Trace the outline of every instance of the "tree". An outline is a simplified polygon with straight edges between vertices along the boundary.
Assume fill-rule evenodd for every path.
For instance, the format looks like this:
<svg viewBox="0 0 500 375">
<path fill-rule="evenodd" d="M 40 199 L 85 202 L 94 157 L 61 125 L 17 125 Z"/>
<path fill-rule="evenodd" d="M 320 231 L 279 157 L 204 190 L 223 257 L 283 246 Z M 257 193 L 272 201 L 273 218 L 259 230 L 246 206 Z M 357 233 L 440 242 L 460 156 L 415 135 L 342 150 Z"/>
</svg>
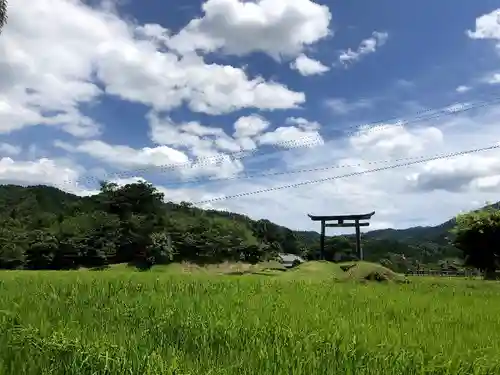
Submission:
<svg viewBox="0 0 500 375">
<path fill-rule="evenodd" d="M 324 254 L 325 260 L 332 261 L 347 261 L 351 260 L 356 259 L 355 254 L 355 243 L 351 240 L 345 236 L 339 236 L 337 237 L 330 237 L 326 239 L 325 243 L 325 247 Z"/>
<path fill-rule="evenodd" d="M 1 33 L 3 26 L 6 24 L 7 20 L 7 0 L 0 0 L 0 33 Z"/>
<path fill-rule="evenodd" d="M 59 243 L 56 237 L 48 230 L 36 229 L 29 232 L 28 239 L 28 248 L 26 251 L 26 267 L 29 269 L 49 269 L 52 267 L 54 258 L 59 248 Z"/>
<path fill-rule="evenodd" d="M 0 228 L 0 269 L 15 269 L 20 268 L 23 266 L 25 259 L 26 239 L 25 234 L 17 227 L 12 225 L 12 226 Z"/>
<path fill-rule="evenodd" d="M 466 266 L 471 266 L 483 271 L 485 279 L 494 279 L 496 276 L 496 270 L 500 268 L 500 210 L 491 207 L 484 210 L 458 215 L 456 219 L 456 225 L 451 231 L 454 236 L 453 243 L 456 247 L 462 251 L 464 261 Z"/>
<path fill-rule="evenodd" d="M 173 247 L 170 235 L 165 232 L 155 232 L 150 235 L 150 242 L 146 248 L 147 253 L 147 260 L 152 264 L 166 264 L 172 262 L 174 259 L 175 254 L 175 250 Z"/>
<path fill-rule="evenodd" d="M 118 215 L 121 220 L 125 220 L 134 214 L 152 216 L 162 214 L 164 209 L 164 194 L 160 192 L 151 184 L 143 181 L 136 182 L 119 187 L 115 184 L 105 182 L 101 184 L 101 193 L 99 196 L 101 208 L 109 213 Z"/>
</svg>

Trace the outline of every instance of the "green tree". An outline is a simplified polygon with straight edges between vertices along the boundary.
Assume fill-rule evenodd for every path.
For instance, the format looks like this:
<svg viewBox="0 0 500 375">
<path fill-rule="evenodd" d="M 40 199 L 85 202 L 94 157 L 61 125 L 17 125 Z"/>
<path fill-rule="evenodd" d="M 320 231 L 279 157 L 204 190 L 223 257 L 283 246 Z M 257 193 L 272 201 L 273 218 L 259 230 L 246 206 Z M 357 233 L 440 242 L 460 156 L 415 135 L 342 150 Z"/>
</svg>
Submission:
<svg viewBox="0 0 500 375">
<path fill-rule="evenodd" d="M 459 215 L 456 217 L 456 226 L 452 229 L 453 239 L 453 244 L 462 251 L 465 265 L 476 268 L 484 272 L 485 279 L 495 279 L 496 271 L 500 266 L 500 210 L 491 207 L 491 208 Z"/>
<path fill-rule="evenodd" d="M 176 253 L 172 243 L 171 238 L 169 234 L 165 232 L 155 232 L 150 235 L 150 242 L 146 248 L 147 252 L 147 260 L 152 264 L 166 264 L 172 262 Z"/>
<path fill-rule="evenodd" d="M 31 230 L 28 235 L 28 248 L 26 252 L 26 267 L 29 269 L 39 270 L 52 268 L 55 255 L 59 248 L 59 241 L 53 233 L 46 229 L 38 229 L 34 230 Z"/>
<path fill-rule="evenodd" d="M 119 187 L 115 184 L 105 182 L 101 183 L 101 194 L 97 197 L 102 209 L 109 213 L 118 215 L 121 220 L 125 220 L 134 214 L 151 216 L 160 215 L 164 212 L 164 194 L 158 191 L 152 184 L 141 181 L 140 182 L 129 184 Z"/>
<path fill-rule="evenodd" d="M 0 34 L 2 30 L 7 21 L 7 0 L 0 0 Z"/>
<path fill-rule="evenodd" d="M 330 237 L 326 238 L 325 243 L 325 250 L 324 254 L 325 260 L 332 261 L 343 261 L 355 259 L 355 243 L 346 236 L 338 236 L 334 237 Z"/>
<path fill-rule="evenodd" d="M 25 252 L 27 246 L 25 232 L 19 227 L 12 225 L 7 226 L 0 227 L 0 269 L 15 269 L 23 267 L 25 260 Z"/>
</svg>

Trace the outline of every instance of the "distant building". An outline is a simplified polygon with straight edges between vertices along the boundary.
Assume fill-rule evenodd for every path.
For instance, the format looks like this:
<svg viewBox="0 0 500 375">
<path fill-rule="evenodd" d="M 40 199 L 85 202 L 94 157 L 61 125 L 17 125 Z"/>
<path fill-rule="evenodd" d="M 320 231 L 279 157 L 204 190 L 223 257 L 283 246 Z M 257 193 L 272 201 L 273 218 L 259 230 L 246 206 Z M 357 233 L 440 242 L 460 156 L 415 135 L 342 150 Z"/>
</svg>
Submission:
<svg viewBox="0 0 500 375">
<path fill-rule="evenodd" d="M 299 256 L 292 254 L 290 254 L 282 253 L 278 255 L 278 260 L 283 266 L 287 268 L 291 268 L 305 262 L 305 260 Z"/>
</svg>

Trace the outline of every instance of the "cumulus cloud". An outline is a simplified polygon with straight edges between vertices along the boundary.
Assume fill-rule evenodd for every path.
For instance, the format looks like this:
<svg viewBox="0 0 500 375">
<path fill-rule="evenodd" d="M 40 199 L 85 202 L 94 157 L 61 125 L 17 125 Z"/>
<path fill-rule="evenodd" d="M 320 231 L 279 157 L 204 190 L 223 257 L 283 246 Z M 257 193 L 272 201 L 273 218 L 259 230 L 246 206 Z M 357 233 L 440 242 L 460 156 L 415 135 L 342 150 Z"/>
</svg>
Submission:
<svg viewBox="0 0 500 375">
<path fill-rule="evenodd" d="M 150 127 L 150 137 L 153 142 L 160 145 L 168 145 L 174 147 L 179 147 L 188 149 L 193 156 L 197 158 L 205 158 L 211 155 L 215 152 L 235 152 L 249 150 L 256 148 L 254 144 L 248 141 L 244 137 L 240 139 L 230 137 L 223 129 L 206 127 L 196 122 L 192 122 L 181 124 L 174 123 L 170 117 L 162 117 L 155 113 L 150 113 L 148 116 Z"/>
<path fill-rule="evenodd" d="M 455 91 L 458 93 L 464 93 L 471 90 L 471 87 L 469 86 L 461 85 L 457 87 Z"/>
<path fill-rule="evenodd" d="M 255 115 L 251 116 L 247 116 L 241 117 L 235 122 L 234 127 L 235 131 L 233 136 L 239 138 L 242 137 L 252 137 L 257 135 L 269 127 L 270 123 L 266 120 L 260 116 Z"/>
<path fill-rule="evenodd" d="M 305 94 L 291 91 L 283 85 L 272 82 L 266 82 L 260 77 L 250 79 L 242 69 L 227 65 L 205 64 L 200 57 L 179 58 L 173 54 L 158 52 L 154 47 L 134 44 L 127 40 L 121 45 L 115 41 L 102 47 L 102 54 L 107 58 L 102 60 L 98 72 L 98 77 L 107 84 L 107 93 L 118 96 L 123 99 L 149 105 L 158 110 L 169 110 L 186 103 L 190 110 L 214 115 L 228 113 L 244 108 L 257 108 L 265 110 L 294 108 L 305 101 Z"/>
<path fill-rule="evenodd" d="M 161 146 L 152 148 L 146 147 L 137 150 L 128 146 L 120 145 L 111 145 L 102 141 L 95 140 L 91 141 L 86 141 L 74 146 L 68 144 L 63 142 L 55 142 L 56 146 L 64 149 L 70 152 L 76 152 L 85 153 L 106 163 L 115 166 L 119 166 L 131 168 L 136 167 L 175 165 L 184 164 L 189 161 L 188 156 L 182 152 L 166 146 Z"/>
<path fill-rule="evenodd" d="M 0 143 L 0 155 L 9 156 L 13 156 L 18 155 L 22 152 L 22 148 L 19 146 L 14 145 L 7 143 Z"/>
<path fill-rule="evenodd" d="M 298 71 L 302 76 L 320 75 L 330 70 L 330 68 L 324 65 L 320 62 L 316 60 L 310 58 L 303 54 L 298 56 L 295 61 L 290 64 L 291 68 Z"/>
<path fill-rule="evenodd" d="M 77 185 L 75 184 L 84 169 L 70 162 L 61 160 L 55 160 L 47 158 L 43 158 L 31 161 L 21 161 L 8 157 L 4 157 L 0 159 L 0 183 L 28 184 L 32 185 L 43 184 L 53 186 L 72 192 L 76 190 Z"/>
<path fill-rule="evenodd" d="M 302 129 L 311 131 L 318 130 L 321 128 L 321 124 L 315 121 L 311 121 L 301 117 L 290 117 L 286 119 L 285 124 L 293 126 L 297 126 Z"/>
<path fill-rule="evenodd" d="M 493 85 L 500 84 L 500 73 L 494 73 L 486 79 L 486 82 L 489 84 Z"/>
<path fill-rule="evenodd" d="M 349 49 L 341 53 L 339 57 L 340 63 L 347 65 L 359 61 L 363 57 L 369 54 L 375 53 L 377 49 L 385 44 L 388 38 L 388 32 L 378 32 L 376 31 L 372 33 L 372 37 L 366 39 L 362 41 L 356 50 Z"/>
<path fill-rule="evenodd" d="M 475 26 L 474 30 L 467 30 L 466 34 L 469 38 L 477 40 L 487 40 L 495 42 L 497 50 L 500 49 L 500 8 L 480 16 L 475 21 Z M 500 73 L 490 73 L 482 79 L 482 82 L 491 85 L 495 85 L 500 83 Z"/>
<path fill-rule="evenodd" d="M 252 151 L 256 147 L 255 143 L 245 138 L 239 139 L 232 138 L 221 129 L 217 130 L 208 131 L 208 128 L 198 123 L 183 124 L 181 125 L 175 123 L 168 117 L 161 117 L 156 114 L 152 113 L 148 116 L 151 130 L 150 135 L 152 141 L 160 145 L 166 145 L 174 147 L 185 147 L 193 157 L 190 162 L 189 168 L 182 168 L 180 171 L 184 177 L 203 176 L 210 176 L 225 177 L 237 174 L 245 168 L 242 163 L 237 157 L 245 154 L 239 154 L 245 151 Z M 208 134 L 213 137 L 207 137 Z"/>
<path fill-rule="evenodd" d="M 192 20 L 177 34 L 172 36 L 166 44 L 170 47 L 182 53 L 195 51 L 212 52 L 219 50 L 226 54 L 243 55 L 255 52 L 265 53 L 278 60 L 283 56 L 296 56 L 307 46 L 315 43 L 329 35 L 329 24 L 332 17 L 327 6 L 318 4 L 310 0 L 285 1 L 281 0 L 259 0 L 252 2 L 237 0 L 207 0 L 202 6 L 203 15 L 199 18 Z"/>
<path fill-rule="evenodd" d="M 279 145 L 283 147 L 293 148 L 298 147 L 315 147 L 324 143 L 324 141 L 318 130 L 320 128 L 320 124 L 316 122 L 309 122 L 308 120 L 301 118 L 288 118 L 286 122 L 289 126 L 281 126 L 272 131 L 261 134 L 257 139 L 259 144 L 268 145 Z"/>
<path fill-rule="evenodd" d="M 500 173 L 500 165 L 498 161 L 499 152 L 494 155 L 466 155 L 462 157 L 450 160 L 436 160 L 428 163 L 419 171 L 408 176 L 409 186 L 414 189 L 424 191 L 442 190 L 451 192 L 464 190 L 474 186 L 480 189 L 487 187 L 491 188 Z"/>
<path fill-rule="evenodd" d="M 160 48 L 159 42 L 166 37 L 166 30 L 158 25 L 135 26 L 125 21 L 111 11 L 103 8 L 92 8 L 80 2 L 64 0 L 17 0 L 9 9 L 9 22 L 3 32 L 0 47 L 0 133 L 8 133 L 29 126 L 43 125 L 57 127 L 75 136 L 90 137 L 100 134 L 101 125 L 85 114 L 81 106 L 96 102 L 103 95 L 113 95 L 122 99 L 142 103 L 156 109 L 167 110 L 186 104 L 192 111 L 213 114 L 221 114 L 244 108 L 283 109 L 296 107 L 305 101 L 304 93 L 291 91 L 284 85 L 274 82 L 267 82 L 259 77 L 250 78 L 244 70 L 227 65 L 206 64 L 200 56 L 181 57 Z"/>
<path fill-rule="evenodd" d="M 242 163 L 229 155 L 212 150 L 206 149 L 204 159 L 190 160 L 185 153 L 163 145 L 138 149 L 122 145 L 114 145 L 99 141 L 89 141 L 76 145 L 72 145 L 62 142 L 55 142 L 56 146 L 71 152 L 83 153 L 104 163 L 114 169 L 120 168 L 120 172 L 106 174 L 100 178 L 108 179 L 118 175 L 123 178 L 132 176 L 138 173 L 171 174 L 182 180 L 195 177 L 216 177 L 223 178 L 238 174 L 244 168 Z"/>
<path fill-rule="evenodd" d="M 467 30 L 466 33 L 469 38 L 476 39 L 484 39 L 495 40 L 500 41 L 500 8 L 486 14 L 485 14 L 477 18 L 475 22 L 475 30 Z"/>
<path fill-rule="evenodd" d="M 354 150 L 364 153 L 367 157 L 373 157 L 377 155 L 384 155 L 395 159 L 404 157 L 422 155 L 427 150 L 432 150 L 440 146 L 443 141 L 443 134 L 441 130 L 432 126 L 414 130 L 410 133 L 406 128 L 395 125 L 388 125 L 386 126 L 374 129 L 369 128 L 360 130 L 355 137 L 350 137 L 350 144 Z"/>
</svg>

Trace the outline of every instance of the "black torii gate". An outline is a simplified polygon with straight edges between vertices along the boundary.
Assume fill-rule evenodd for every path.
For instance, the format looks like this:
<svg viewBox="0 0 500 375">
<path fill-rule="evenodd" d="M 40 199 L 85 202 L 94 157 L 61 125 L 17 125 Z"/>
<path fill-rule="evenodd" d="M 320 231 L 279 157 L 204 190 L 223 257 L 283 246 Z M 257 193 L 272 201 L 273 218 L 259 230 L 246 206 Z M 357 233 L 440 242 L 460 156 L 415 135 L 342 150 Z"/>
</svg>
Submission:
<svg viewBox="0 0 500 375">
<path fill-rule="evenodd" d="M 363 261 L 363 254 L 361 246 L 361 238 L 360 227 L 369 226 L 369 222 L 359 222 L 362 220 L 369 220 L 375 213 L 375 211 L 367 214 L 344 215 L 322 216 L 308 215 L 312 221 L 321 221 L 320 253 L 321 260 L 325 259 L 324 258 L 325 236 L 325 227 L 355 227 L 356 233 L 356 248 L 359 259 Z M 337 223 L 326 224 L 327 221 L 337 221 Z M 344 221 L 351 221 L 347 223 Z"/>
</svg>

